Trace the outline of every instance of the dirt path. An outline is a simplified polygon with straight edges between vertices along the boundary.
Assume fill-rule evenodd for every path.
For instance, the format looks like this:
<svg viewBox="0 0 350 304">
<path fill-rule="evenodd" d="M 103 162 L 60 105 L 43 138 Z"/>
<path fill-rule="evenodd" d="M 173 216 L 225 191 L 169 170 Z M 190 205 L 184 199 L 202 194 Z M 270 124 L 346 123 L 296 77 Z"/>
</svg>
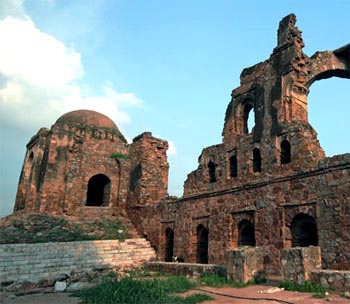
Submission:
<svg viewBox="0 0 350 304">
<path fill-rule="evenodd" d="M 322 299 L 317 299 L 312 297 L 312 294 L 286 291 L 281 291 L 269 294 L 260 292 L 271 288 L 271 286 L 261 286 L 257 285 L 239 289 L 230 287 L 219 288 L 201 287 L 200 290 L 192 290 L 187 294 L 198 293 L 206 293 L 214 298 L 214 301 L 210 301 L 202 302 L 202 304 L 232 304 L 236 303 L 243 304 L 322 304 L 328 303 L 337 304 L 349 304 L 350 300 L 335 294 L 330 295 Z M 4 292 L 0 294 L 0 303 L 7 304 L 79 304 L 79 298 L 71 297 L 69 293 L 42 293 L 19 296 Z"/>
</svg>

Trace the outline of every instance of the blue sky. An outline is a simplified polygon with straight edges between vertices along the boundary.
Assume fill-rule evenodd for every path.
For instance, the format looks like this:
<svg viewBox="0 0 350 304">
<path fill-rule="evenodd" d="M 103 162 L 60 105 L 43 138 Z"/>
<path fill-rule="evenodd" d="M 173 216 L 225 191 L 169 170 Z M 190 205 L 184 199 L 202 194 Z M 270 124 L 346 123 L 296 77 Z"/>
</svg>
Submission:
<svg viewBox="0 0 350 304">
<path fill-rule="evenodd" d="M 1 0 L 0 5 L 0 131 L 1 143 L 0 217 L 12 213 L 17 185 L 25 152 L 25 145 L 40 127 L 50 127 L 59 116 L 70 110 L 81 108 L 87 108 L 103 112 L 114 120 L 127 138 L 131 139 L 144 131 L 150 131 L 156 136 L 171 141 L 169 188 L 169 193 L 181 196 L 186 175 L 197 167 L 197 159 L 204 147 L 220 143 L 225 111 L 230 99 L 231 90 L 239 86 L 239 76 L 242 70 L 268 58 L 276 45 L 278 24 L 283 17 L 294 12 L 297 17 L 297 26 L 302 30 L 305 44 L 304 52 L 310 56 L 317 51 L 336 49 L 350 42 L 350 1 L 346 0 L 264 0 L 179 0 L 175 1 L 167 0 L 98 0 Z M 350 152 L 349 120 L 350 108 L 350 80 L 333 78 L 314 83 L 309 94 L 309 120 L 319 134 L 319 139 L 328 156 Z"/>
</svg>

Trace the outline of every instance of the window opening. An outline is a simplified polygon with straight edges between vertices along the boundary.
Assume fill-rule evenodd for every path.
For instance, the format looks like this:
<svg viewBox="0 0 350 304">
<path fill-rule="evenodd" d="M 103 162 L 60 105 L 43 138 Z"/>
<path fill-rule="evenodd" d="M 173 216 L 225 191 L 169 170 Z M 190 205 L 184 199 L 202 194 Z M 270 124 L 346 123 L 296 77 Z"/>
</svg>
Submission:
<svg viewBox="0 0 350 304">
<path fill-rule="evenodd" d="M 254 226 L 250 221 L 246 220 L 241 220 L 238 226 L 239 234 L 239 246 L 255 246 L 256 243 L 255 238 L 255 230 Z"/>
<path fill-rule="evenodd" d="M 230 158 L 230 177 L 236 177 L 237 175 L 237 157 L 236 155 L 232 155 Z"/>
<path fill-rule="evenodd" d="M 255 113 L 253 105 L 251 103 L 247 103 L 244 107 L 243 113 L 244 127 L 244 133 L 247 134 L 251 133 L 252 132 L 255 125 Z"/>
<path fill-rule="evenodd" d="M 253 151 L 253 172 L 261 172 L 261 157 L 260 150 L 257 148 L 256 147 Z"/>
<path fill-rule="evenodd" d="M 209 231 L 203 225 L 199 225 L 197 228 L 197 263 L 207 264 L 208 262 L 208 243 Z"/>
<path fill-rule="evenodd" d="M 108 205 L 110 193 L 111 183 L 110 179 L 106 176 L 102 174 L 98 174 L 90 178 L 88 185 L 87 195 L 86 206 L 106 206 Z"/>
<path fill-rule="evenodd" d="M 301 247 L 316 246 L 318 245 L 318 240 L 317 225 L 314 218 L 310 216 L 303 213 L 300 213 L 293 218 L 291 225 L 292 243 L 292 247 L 297 247 L 297 246 Z"/>
<path fill-rule="evenodd" d="M 209 179 L 210 183 L 212 183 L 216 182 L 216 169 L 215 164 L 211 161 L 209 161 L 208 165 L 209 175 Z"/>
<path fill-rule="evenodd" d="M 287 140 L 283 140 L 281 143 L 280 149 L 281 153 L 280 158 L 281 164 L 286 164 L 291 162 L 291 148 L 290 144 Z"/>
<path fill-rule="evenodd" d="M 174 241 L 174 233 L 172 229 L 171 228 L 167 228 L 165 232 L 166 236 L 166 240 L 165 257 L 165 262 L 172 262 L 173 255 Z"/>
</svg>

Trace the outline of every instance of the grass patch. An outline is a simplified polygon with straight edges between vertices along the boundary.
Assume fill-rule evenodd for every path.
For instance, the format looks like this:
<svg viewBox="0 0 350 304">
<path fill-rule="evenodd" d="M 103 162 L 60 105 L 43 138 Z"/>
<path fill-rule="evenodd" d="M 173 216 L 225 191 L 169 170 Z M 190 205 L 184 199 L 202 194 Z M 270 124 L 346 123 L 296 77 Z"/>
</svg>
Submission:
<svg viewBox="0 0 350 304">
<path fill-rule="evenodd" d="M 204 273 L 203 273 L 199 279 L 199 283 L 203 286 L 203 285 L 216 288 L 227 286 L 238 288 L 242 288 L 253 285 L 258 284 L 264 283 L 266 282 L 266 278 L 260 277 L 257 278 L 257 280 L 246 282 L 248 283 L 240 283 L 229 280 L 225 277 L 219 276 L 218 274 Z"/>
<path fill-rule="evenodd" d="M 25 218 L 12 220 L 10 224 L 6 227 L 0 227 L 0 243 L 4 244 L 27 243 L 60 242 L 95 240 L 106 240 L 113 239 L 124 240 L 129 237 L 127 229 L 123 227 L 122 223 L 118 220 L 104 219 L 92 222 L 84 222 L 76 223 L 68 221 L 64 218 L 60 218 L 42 214 L 33 214 Z"/>
<path fill-rule="evenodd" d="M 125 277 L 119 280 L 119 281 L 110 277 L 106 277 L 100 285 L 86 290 L 75 293 L 74 296 L 81 297 L 81 304 L 112 304 L 116 303 L 129 304 L 147 304 L 151 303 L 158 304 L 193 304 L 202 302 L 211 299 L 209 296 L 201 294 L 195 294 L 185 297 L 174 295 L 174 293 L 182 293 L 193 289 L 196 285 L 185 277 L 181 276 L 172 276 L 164 279 L 158 278 L 144 280 L 131 277 Z"/>
<path fill-rule="evenodd" d="M 288 280 L 287 280 L 280 283 L 279 283 L 278 287 L 280 288 L 284 288 L 285 290 L 303 292 L 315 293 L 312 297 L 319 298 L 324 298 L 326 295 L 326 289 L 320 285 L 311 283 L 310 281 L 306 281 L 302 284 L 299 284 L 295 282 Z"/>
<path fill-rule="evenodd" d="M 126 160 L 130 159 L 130 156 L 125 154 L 119 153 L 112 153 L 110 156 L 110 158 L 117 159 L 117 158 Z"/>
</svg>

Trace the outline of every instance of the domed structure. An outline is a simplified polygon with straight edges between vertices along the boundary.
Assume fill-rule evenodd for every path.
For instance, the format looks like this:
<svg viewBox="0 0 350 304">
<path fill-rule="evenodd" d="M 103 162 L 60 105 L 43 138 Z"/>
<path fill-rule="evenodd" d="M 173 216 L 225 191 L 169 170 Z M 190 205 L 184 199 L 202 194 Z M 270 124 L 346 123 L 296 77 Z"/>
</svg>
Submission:
<svg viewBox="0 0 350 304">
<path fill-rule="evenodd" d="M 75 110 L 77 111 L 72 111 L 67 113 L 63 115 L 59 118 L 57 119 L 56 123 L 67 124 L 78 124 L 87 125 L 104 128 L 108 128 L 115 129 L 119 130 L 115 123 L 108 117 L 98 112 L 90 110 Z"/>
</svg>

